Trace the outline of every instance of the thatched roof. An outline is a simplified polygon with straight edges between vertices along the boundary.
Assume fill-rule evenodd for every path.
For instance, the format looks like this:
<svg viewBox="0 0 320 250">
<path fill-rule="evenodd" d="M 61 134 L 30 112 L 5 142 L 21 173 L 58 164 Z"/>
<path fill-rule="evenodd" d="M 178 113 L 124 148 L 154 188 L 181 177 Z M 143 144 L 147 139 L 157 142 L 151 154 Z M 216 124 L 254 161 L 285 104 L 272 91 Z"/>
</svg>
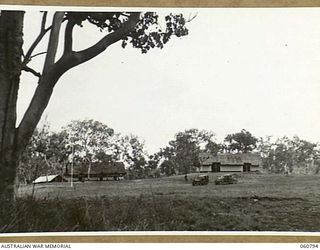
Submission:
<svg viewBox="0 0 320 250">
<path fill-rule="evenodd" d="M 233 154 L 229 153 L 225 154 L 218 154 L 215 156 L 211 154 L 202 152 L 199 157 L 201 162 L 201 165 L 210 165 L 213 163 L 221 163 L 221 165 L 242 165 L 245 163 L 249 163 L 253 165 L 261 165 L 262 163 L 261 158 L 258 154 L 250 153 L 241 153 Z"/>
<path fill-rule="evenodd" d="M 89 171 L 93 174 L 102 174 L 100 173 L 107 174 L 124 174 L 126 173 L 124 164 L 123 162 L 119 162 L 105 163 L 93 162 L 95 163 L 91 163 L 91 171 Z M 88 167 L 89 165 L 87 162 L 86 164 L 82 164 L 77 166 L 74 166 L 74 174 L 86 173 L 88 171 Z"/>
</svg>

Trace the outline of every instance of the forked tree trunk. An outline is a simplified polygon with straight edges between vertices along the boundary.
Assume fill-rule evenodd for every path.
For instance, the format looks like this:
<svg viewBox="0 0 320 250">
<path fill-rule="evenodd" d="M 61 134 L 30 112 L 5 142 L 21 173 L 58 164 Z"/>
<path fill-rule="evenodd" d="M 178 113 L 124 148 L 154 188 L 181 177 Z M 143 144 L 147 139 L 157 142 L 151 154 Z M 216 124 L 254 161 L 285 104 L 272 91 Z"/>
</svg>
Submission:
<svg viewBox="0 0 320 250">
<path fill-rule="evenodd" d="M 24 12 L 18 11 L 1 11 L 0 16 L 0 198 L 10 199 L 13 197 L 16 172 L 18 163 L 19 149 L 16 139 L 16 107 L 21 69 L 21 62 L 23 38 L 22 29 L 23 31 L 23 22 Z"/>
<path fill-rule="evenodd" d="M 12 199 L 14 192 L 14 185 L 17 168 L 20 155 L 27 145 L 44 111 L 47 106 L 53 91 L 54 86 L 62 75 L 71 68 L 90 60 L 104 51 L 110 45 L 118 41 L 130 32 L 139 20 L 140 13 L 133 13 L 128 21 L 124 23 L 122 28 L 112 33 L 107 35 L 94 45 L 82 51 L 76 52 L 72 51 L 72 25 L 65 35 L 67 41 L 64 54 L 57 62 L 55 62 L 57 48 L 59 40 L 59 33 L 64 14 L 63 12 L 56 12 L 53 18 L 47 53 L 43 72 L 39 79 L 38 84 L 30 104 L 21 121 L 17 129 L 16 126 L 16 106 L 22 65 L 21 61 L 22 57 L 23 32 L 23 22 L 24 12 L 20 11 L 0 11 L 0 199 Z"/>
</svg>

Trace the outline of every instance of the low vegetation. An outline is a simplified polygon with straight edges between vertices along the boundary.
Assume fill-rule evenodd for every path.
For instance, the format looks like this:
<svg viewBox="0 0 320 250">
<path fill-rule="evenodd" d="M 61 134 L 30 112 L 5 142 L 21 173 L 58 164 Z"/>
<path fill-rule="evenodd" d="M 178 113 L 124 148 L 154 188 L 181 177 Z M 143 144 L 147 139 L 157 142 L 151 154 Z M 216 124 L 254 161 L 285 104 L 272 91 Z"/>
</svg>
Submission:
<svg viewBox="0 0 320 250">
<path fill-rule="evenodd" d="M 217 176 L 211 173 L 209 185 L 192 187 L 191 180 L 195 176 L 190 174 L 188 183 L 184 180 L 184 176 L 178 176 L 156 179 L 75 183 L 75 188 L 71 188 L 69 183 L 35 185 L 34 197 L 31 197 L 32 185 L 21 186 L 19 190 L 19 197 L 16 201 L 1 206 L 0 217 L 0 232 L 86 231 L 115 231 L 138 230 L 147 231 L 160 230 L 221 231 L 320 231 L 320 225 L 320 191 L 318 187 L 320 176 L 294 175 L 238 174 L 238 184 L 230 185 L 215 185 L 213 181 Z"/>
</svg>

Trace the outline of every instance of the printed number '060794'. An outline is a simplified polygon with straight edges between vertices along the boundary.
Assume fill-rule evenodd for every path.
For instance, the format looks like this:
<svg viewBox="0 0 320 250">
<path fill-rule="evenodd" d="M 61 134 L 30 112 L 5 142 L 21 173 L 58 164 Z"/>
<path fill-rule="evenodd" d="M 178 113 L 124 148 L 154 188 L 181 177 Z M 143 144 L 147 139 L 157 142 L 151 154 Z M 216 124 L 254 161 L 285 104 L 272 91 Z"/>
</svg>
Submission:
<svg viewBox="0 0 320 250">
<path fill-rule="evenodd" d="M 313 249 L 317 248 L 318 250 L 318 244 L 300 244 L 300 248 L 303 249 Z"/>
</svg>

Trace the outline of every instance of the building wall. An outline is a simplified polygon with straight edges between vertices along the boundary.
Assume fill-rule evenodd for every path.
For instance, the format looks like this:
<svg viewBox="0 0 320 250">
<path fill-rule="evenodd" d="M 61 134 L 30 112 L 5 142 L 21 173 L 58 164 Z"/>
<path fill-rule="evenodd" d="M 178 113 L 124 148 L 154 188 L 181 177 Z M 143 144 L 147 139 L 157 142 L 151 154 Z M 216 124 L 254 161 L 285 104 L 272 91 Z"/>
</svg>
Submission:
<svg viewBox="0 0 320 250">
<path fill-rule="evenodd" d="M 224 166 L 226 165 L 221 165 L 220 167 L 220 171 L 223 172 L 243 172 L 243 165 L 230 165 Z M 200 172 L 212 172 L 212 168 L 211 165 L 204 165 L 200 166 Z M 250 172 L 260 171 L 260 166 L 250 166 Z"/>
<path fill-rule="evenodd" d="M 227 166 L 221 165 L 220 170 L 222 172 L 242 172 L 243 170 L 243 166 L 241 165 L 233 165 Z"/>
<path fill-rule="evenodd" d="M 200 167 L 200 172 L 211 172 L 211 166 L 209 165 L 204 165 L 206 166 L 203 165 L 201 166 Z"/>
<path fill-rule="evenodd" d="M 261 170 L 262 169 L 258 166 L 251 166 L 250 171 L 251 172 L 253 172 Z"/>
</svg>

